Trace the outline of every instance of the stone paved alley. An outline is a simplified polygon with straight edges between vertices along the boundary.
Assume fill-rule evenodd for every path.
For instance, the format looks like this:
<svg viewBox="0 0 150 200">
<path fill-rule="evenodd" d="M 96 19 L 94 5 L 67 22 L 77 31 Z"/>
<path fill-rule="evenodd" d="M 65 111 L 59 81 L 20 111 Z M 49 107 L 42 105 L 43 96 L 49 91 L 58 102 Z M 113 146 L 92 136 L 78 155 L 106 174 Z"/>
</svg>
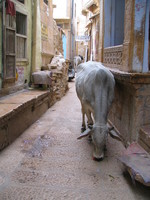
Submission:
<svg viewBox="0 0 150 200">
<path fill-rule="evenodd" d="M 146 200 L 150 199 L 150 193 L 149 189 L 137 183 L 134 185 L 131 180 L 129 175 L 123 173 L 123 166 L 117 159 L 124 149 L 122 144 L 108 137 L 106 157 L 102 162 L 96 162 L 92 160 L 92 144 L 88 143 L 86 137 L 80 141 L 76 140 L 80 133 L 81 120 L 80 105 L 75 93 L 74 82 L 68 84 L 70 88 L 65 97 L 64 97 L 47 111 L 44 115 L 29 128 L 11 145 L 1 152 L 0 157 L 0 200 L 49 200 L 54 199 L 59 200 L 63 199 L 68 200 L 115 200 Z"/>
</svg>

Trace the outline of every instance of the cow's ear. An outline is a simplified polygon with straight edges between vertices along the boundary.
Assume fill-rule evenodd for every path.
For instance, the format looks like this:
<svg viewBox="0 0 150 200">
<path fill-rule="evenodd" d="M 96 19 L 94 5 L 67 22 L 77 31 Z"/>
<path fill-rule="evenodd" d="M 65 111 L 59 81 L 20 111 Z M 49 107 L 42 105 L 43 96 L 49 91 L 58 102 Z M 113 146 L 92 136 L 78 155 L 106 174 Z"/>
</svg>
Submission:
<svg viewBox="0 0 150 200">
<path fill-rule="evenodd" d="M 80 139 L 84 137 L 88 136 L 92 134 L 93 130 L 88 128 L 89 129 L 87 129 L 82 133 L 81 134 L 77 139 Z"/>
</svg>

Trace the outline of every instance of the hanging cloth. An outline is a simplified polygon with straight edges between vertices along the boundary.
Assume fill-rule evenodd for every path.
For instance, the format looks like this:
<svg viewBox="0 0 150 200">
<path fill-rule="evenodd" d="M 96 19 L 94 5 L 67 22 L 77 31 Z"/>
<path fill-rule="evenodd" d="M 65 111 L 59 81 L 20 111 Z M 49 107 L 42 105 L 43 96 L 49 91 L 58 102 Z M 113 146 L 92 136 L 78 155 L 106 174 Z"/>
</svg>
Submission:
<svg viewBox="0 0 150 200">
<path fill-rule="evenodd" d="M 6 14 L 8 14 L 12 16 L 16 16 L 16 13 L 15 4 L 9 0 L 6 0 Z"/>
</svg>

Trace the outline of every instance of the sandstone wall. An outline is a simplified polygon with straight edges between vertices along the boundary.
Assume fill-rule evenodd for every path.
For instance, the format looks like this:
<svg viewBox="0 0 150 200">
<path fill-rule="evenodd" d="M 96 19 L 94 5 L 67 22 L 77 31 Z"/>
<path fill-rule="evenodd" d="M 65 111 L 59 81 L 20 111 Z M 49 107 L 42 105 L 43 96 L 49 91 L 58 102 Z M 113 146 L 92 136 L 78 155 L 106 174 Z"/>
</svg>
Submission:
<svg viewBox="0 0 150 200">
<path fill-rule="evenodd" d="M 121 135 L 123 139 L 125 145 L 128 146 L 131 142 L 136 141 L 138 140 L 140 129 L 142 126 L 149 125 L 150 119 L 150 84 L 145 83 L 141 83 L 125 82 L 120 80 L 116 80 L 115 94 L 115 98 L 109 115 L 110 122 L 111 121 L 117 129 Z"/>
</svg>

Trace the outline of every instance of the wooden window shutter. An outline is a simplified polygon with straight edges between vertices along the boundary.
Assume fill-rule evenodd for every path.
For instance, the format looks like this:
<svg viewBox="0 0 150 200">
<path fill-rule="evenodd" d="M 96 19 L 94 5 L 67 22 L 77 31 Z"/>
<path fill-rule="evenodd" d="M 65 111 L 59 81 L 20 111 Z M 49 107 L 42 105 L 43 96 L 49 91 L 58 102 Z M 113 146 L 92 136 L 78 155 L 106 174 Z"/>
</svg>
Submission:
<svg viewBox="0 0 150 200">
<path fill-rule="evenodd" d="M 14 82 L 15 81 L 16 69 L 16 17 L 8 14 L 6 14 L 5 0 L 3 3 L 3 66 L 4 80 L 10 80 Z"/>
</svg>

